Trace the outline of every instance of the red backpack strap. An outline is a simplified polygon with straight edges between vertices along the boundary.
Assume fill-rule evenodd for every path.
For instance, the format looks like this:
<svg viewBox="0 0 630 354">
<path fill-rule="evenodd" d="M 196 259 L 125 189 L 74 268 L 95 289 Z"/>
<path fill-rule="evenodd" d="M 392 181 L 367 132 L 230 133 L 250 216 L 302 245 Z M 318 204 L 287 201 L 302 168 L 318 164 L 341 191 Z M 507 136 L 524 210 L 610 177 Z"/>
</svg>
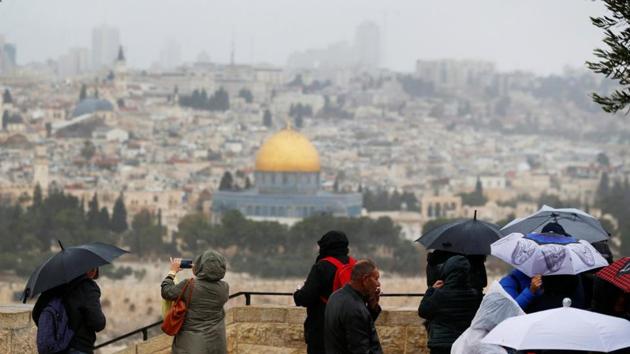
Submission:
<svg viewBox="0 0 630 354">
<path fill-rule="evenodd" d="M 343 263 L 336 258 L 331 256 L 329 256 L 324 258 L 323 258 L 319 261 L 326 261 L 332 264 L 338 269 L 342 268 L 344 265 Z"/>
<path fill-rule="evenodd" d="M 320 261 L 326 261 L 334 265 L 336 268 L 338 270 L 344 267 L 346 264 L 343 263 L 336 258 L 331 256 L 330 256 L 320 259 Z M 349 257 L 349 260 L 347 264 L 355 265 L 356 261 L 353 257 Z M 326 304 L 328 302 L 328 298 L 324 297 L 325 296 L 320 296 L 320 300 Z"/>
</svg>

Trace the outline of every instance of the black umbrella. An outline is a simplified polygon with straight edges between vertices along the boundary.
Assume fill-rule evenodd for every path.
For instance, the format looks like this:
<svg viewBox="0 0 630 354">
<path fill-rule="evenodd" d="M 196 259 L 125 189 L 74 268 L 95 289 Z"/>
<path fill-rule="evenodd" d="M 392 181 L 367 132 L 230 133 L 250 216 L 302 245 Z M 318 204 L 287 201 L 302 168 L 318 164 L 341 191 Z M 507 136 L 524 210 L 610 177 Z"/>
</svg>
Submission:
<svg viewBox="0 0 630 354">
<path fill-rule="evenodd" d="M 561 226 L 567 234 L 579 240 L 585 240 L 590 243 L 607 240 L 610 236 L 597 219 L 581 210 L 569 208 L 561 209 L 555 209 L 545 205 L 540 210 L 533 214 L 524 218 L 514 220 L 502 228 L 501 232 L 504 236 L 515 232 L 525 234 L 533 232 L 540 233 L 545 226 L 549 223 L 555 222 Z"/>
<path fill-rule="evenodd" d="M 61 251 L 51 257 L 38 267 L 31 275 L 26 285 L 23 295 L 23 302 L 26 302 L 28 298 L 45 291 L 67 283 L 94 268 L 110 263 L 116 258 L 128 252 L 117 247 L 103 243 L 97 242 L 79 246 L 64 248 L 60 241 Z"/>
<path fill-rule="evenodd" d="M 437 227 L 424 234 L 416 241 L 422 244 L 428 249 L 442 250 L 467 255 L 490 255 L 490 245 L 502 237 L 500 233 L 497 225 L 479 220 L 477 220 L 477 211 L 475 211 L 473 220 L 460 220 Z"/>
</svg>

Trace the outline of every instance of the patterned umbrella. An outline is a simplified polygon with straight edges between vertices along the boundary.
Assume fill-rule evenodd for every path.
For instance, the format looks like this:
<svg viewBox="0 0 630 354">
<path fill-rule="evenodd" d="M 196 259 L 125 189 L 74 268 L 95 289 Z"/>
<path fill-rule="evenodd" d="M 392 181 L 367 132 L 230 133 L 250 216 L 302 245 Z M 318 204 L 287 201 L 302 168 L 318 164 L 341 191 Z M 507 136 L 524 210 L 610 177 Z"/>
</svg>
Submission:
<svg viewBox="0 0 630 354">
<path fill-rule="evenodd" d="M 577 240 L 571 237 L 552 234 L 541 234 L 533 233 L 526 235 L 518 233 L 513 233 L 491 244 L 491 254 L 510 264 L 532 278 L 535 274 L 548 275 L 568 274 L 573 275 L 597 268 L 604 267 L 609 264 L 594 247 L 584 240 Z"/>
<path fill-rule="evenodd" d="M 601 278 L 611 283 L 621 289 L 626 293 L 630 293 L 630 257 L 625 257 L 620 259 L 608 266 L 599 271 L 596 275 Z"/>
</svg>

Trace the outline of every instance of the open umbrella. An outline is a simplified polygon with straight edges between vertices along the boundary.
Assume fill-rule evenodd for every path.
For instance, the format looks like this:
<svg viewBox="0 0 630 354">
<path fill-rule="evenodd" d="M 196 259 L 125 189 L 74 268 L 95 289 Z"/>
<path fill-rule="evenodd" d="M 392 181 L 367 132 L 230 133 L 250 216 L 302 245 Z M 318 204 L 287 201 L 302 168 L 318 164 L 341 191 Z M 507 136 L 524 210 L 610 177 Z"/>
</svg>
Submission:
<svg viewBox="0 0 630 354">
<path fill-rule="evenodd" d="M 569 307 L 570 300 L 565 298 L 564 307 L 509 318 L 499 324 L 482 339 L 482 343 L 494 344 L 519 350 L 568 350 L 609 352 L 624 348 L 630 347 L 630 322 L 624 319 Z"/>
<path fill-rule="evenodd" d="M 625 257 L 618 260 L 606 267 L 601 270 L 595 275 L 611 283 L 616 286 L 622 290 L 626 293 L 630 293 L 630 257 Z"/>
<path fill-rule="evenodd" d="M 497 241 L 491 245 L 491 254 L 510 264 L 532 278 L 535 274 L 548 275 L 570 274 L 575 275 L 591 269 L 599 268 L 608 265 L 607 261 L 596 251 L 594 247 L 584 240 L 577 240 L 571 237 L 552 234 L 541 234 L 533 233 L 526 235 L 518 233 L 513 233 Z"/>
<path fill-rule="evenodd" d="M 437 227 L 424 234 L 416 240 L 428 249 L 442 250 L 467 255 L 486 255 L 490 254 L 490 244 L 498 240 L 501 236 L 497 225 L 479 220 L 477 220 L 477 213 L 475 209 L 473 220 L 460 220 Z"/>
<path fill-rule="evenodd" d="M 60 252 L 52 256 L 37 268 L 31 275 L 26 285 L 23 295 L 23 303 L 30 297 L 63 284 L 68 283 L 79 276 L 94 268 L 110 263 L 116 258 L 128 252 L 117 247 L 110 245 L 98 242 L 66 248 L 59 242 L 61 248 Z"/>
<path fill-rule="evenodd" d="M 609 235 L 597 219 L 581 210 L 572 208 L 555 209 L 545 205 L 540 210 L 533 214 L 524 218 L 516 219 L 509 223 L 500 230 L 503 235 L 508 235 L 516 232 L 524 234 L 535 232 L 541 232 L 544 226 L 550 222 L 555 222 L 561 225 L 568 234 L 580 240 L 585 240 L 591 243 L 608 239 Z"/>
</svg>

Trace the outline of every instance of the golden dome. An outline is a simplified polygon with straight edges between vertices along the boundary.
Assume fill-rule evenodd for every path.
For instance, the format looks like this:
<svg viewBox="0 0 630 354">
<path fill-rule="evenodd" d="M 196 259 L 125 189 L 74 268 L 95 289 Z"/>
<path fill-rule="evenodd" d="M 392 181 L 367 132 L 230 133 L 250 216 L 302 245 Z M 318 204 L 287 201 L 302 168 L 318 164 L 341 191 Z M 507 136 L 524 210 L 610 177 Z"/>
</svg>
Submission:
<svg viewBox="0 0 630 354">
<path fill-rule="evenodd" d="M 318 152 L 308 139 L 303 135 L 289 128 L 280 131 L 267 139 L 258 152 L 256 158 L 256 171 L 269 172 L 320 172 L 320 161 Z"/>
</svg>

